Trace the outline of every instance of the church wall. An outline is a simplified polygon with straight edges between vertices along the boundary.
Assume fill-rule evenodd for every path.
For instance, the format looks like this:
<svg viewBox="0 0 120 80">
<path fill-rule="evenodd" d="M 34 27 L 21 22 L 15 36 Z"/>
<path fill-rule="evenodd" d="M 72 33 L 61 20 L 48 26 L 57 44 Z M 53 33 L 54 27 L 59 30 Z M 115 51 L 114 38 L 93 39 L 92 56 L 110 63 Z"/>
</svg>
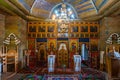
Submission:
<svg viewBox="0 0 120 80">
<path fill-rule="evenodd" d="M 21 18 L 17 16 L 6 16 L 6 18 L 5 25 L 6 23 L 5 28 L 5 36 L 7 37 L 10 33 L 14 33 L 18 38 L 18 40 L 19 38 L 21 42 L 18 49 L 19 53 L 18 57 L 19 55 L 19 61 L 23 63 L 23 50 L 26 49 L 27 45 L 27 39 L 26 41 L 27 36 L 26 38 L 26 33 L 27 29 L 26 31 L 27 22 Z"/>
<path fill-rule="evenodd" d="M 2 47 L 5 34 L 5 16 L 1 14 L 0 15 L 0 52 L 2 48 Z"/>
<path fill-rule="evenodd" d="M 120 16 L 115 16 L 117 17 L 106 17 L 101 20 L 100 25 L 100 50 L 104 50 L 105 52 L 105 42 L 109 36 L 113 33 L 118 33 L 120 36 Z"/>
</svg>

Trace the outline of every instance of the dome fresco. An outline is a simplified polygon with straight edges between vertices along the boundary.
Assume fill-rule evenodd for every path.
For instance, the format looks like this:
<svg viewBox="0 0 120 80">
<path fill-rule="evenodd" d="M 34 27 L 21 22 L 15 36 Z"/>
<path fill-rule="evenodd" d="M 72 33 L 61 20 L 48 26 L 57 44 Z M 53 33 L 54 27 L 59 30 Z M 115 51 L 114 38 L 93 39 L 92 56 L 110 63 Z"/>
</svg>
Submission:
<svg viewBox="0 0 120 80">
<path fill-rule="evenodd" d="M 14 11 L 17 15 L 21 15 L 19 16 L 29 19 L 27 18 L 32 19 L 33 18 L 43 19 L 47 19 L 51 18 L 50 16 L 55 13 L 55 14 L 57 13 L 56 17 L 57 16 L 58 16 L 60 12 L 58 9 L 58 11 L 56 10 L 53 12 L 52 12 L 55 7 L 57 8 L 61 7 L 61 3 L 65 2 L 64 3 L 66 4 L 66 8 L 69 8 L 66 10 L 72 10 L 73 14 L 72 15 L 71 13 L 72 12 L 66 11 L 70 13 L 67 14 L 71 14 L 71 15 L 67 16 L 71 19 L 77 19 L 75 18 L 80 19 L 93 20 L 97 20 L 107 15 L 111 15 L 109 14 L 114 13 L 114 11 L 117 11 L 119 6 L 119 0 L 3 0 L 1 1 L 0 2 L 1 6 L 5 6 L 6 10 L 10 13 L 10 11 L 8 10 Z M 2 9 L 5 7 L 1 7 Z M 11 14 L 13 14 L 12 11 Z M 68 7 L 71 6 L 73 7 Z M 115 10 L 113 11 L 111 10 Z M 18 11 L 15 11 L 16 10 Z M 119 12 L 118 13 L 119 15 Z"/>
<path fill-rule="evenodd" d="M 101 7 L 105 5 L 106 4 L 108 0 L 64 0 L 65 3 L 67 3 L 73 6 L 73 7 L 76 11 L 80 19 L 81 18 L 88 17 L 89 16 L 96 15 Z M 62 3 L 60 2 L 64 2 L 62 0 L 57 0 L 59 1 L 55 0 L 51 1 L 53 0 L 35 0 L 34 5 L 33 4 L 31 11 L 32 9 L 31 13 L 32 11 L 31 15 L 32 14 L 35 16 L 43 16 L 44 18 L 48 18 L 51 11 L 56 5 Z M 45 14 L 40 14 L 43 13 Z M 59 5 L 58 7 L 60 7 Z"/>
</svg>

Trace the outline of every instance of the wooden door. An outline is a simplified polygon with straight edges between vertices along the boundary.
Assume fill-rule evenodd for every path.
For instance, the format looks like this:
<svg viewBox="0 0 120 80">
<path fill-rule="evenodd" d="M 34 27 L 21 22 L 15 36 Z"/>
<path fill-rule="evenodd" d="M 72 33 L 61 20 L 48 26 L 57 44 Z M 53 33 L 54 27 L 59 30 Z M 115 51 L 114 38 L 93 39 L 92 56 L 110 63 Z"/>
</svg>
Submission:
<svg viewBox="0 0 120 80">
<path fill-rule="evenodd" d="M 69 63 L 68 65 L 69 61 L 68 63 L 69 58 L 68 53 L 68 41 L 58 41 L 58 47 L 57 60 L 58 67 L 60 68 L 64 67 L 68 67 Z"/>
<path fill-rule="evenodd" d="M 44 64 L 47 62 L 47 58 L 46 47 L 46 42 L 37 42 L 37 47 L 38 51 L 37 56 L 37 66 L 40 66 L 42 67 L 48 64 Z M 35 63 L 35 62 L 34 61 L 34 63 Z"/>
</svg>

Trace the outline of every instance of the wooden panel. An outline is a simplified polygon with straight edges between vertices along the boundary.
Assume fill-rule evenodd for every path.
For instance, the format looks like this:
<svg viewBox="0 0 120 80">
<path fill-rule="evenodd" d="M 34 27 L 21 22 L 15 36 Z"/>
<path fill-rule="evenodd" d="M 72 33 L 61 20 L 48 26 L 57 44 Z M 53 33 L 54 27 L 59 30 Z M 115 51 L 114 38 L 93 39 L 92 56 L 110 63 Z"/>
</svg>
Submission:
<svg viewBox="0 0 120 80">
<path fill-rule="evenodd" d="M 68 62 L 69 64 L 68 60 L 69 58 L 68 54 L 69 56 L 68 51 L 68 42 L 66 41 L 58 41 L 58 54 L 57 55 L 58 59 L 57 57 L 58 67 L 62 68 L 65 64 L 66 67 L 68 67 Z"/>
<path fill-rule="evenodd" d="M 120 73 L 120 69 L 117 67 L 120 67 L 120 60 L 115 58 L 114 54 L 113 47 L 115 47 L 115 50 L 120 53 L 119 48 L 120 50 L 120 45 L 118 44 L 110 44 L 112 45 L 107 45 L 106 48 L 106 61 L 105 59 L 106 63 L 106 70 L 110 76 L 111 77 L 118 77 Z"/>
<path fill-rule="evenodd" d="M 48 55 L 49 54 L 52 52 L 54 53 L 52 54 L 56 54 L 57 46 L 57 40 L 56 39 L 48 38 L 47 41 Z"/>
<path fill-rule="evenodd" d="M 68 31 L 66 32 L 59 32 L 59 28 L 61 26 L 56 24 L 58 23 L 53 22 L 46 22 L 48 21 L 44 22 L 36 21 L 30 21 L 32 22 L 28 22 L 28 38 L 55 38 L 59 37 L 66 38 L 80 38 L 78 37 L 87 38 L 99 38 L 99 23 L 97 22 L 80 22 L 76 21 L 70 22 L 68 25 L 67 23 L 68 29 Z"/>
<path fill-rule="evenodd" d="M 28 39 L 28 49 L 30 50 L 34 50 L 35 48 L 35 39 Z"/>
<path fill-rule="evenodd" d="M 76 39 L 72 38 L 74 39 L 69 39 L 69 62 L 70 60 L 69 66 L 73 68 L 74 66 L 73 67 L 74 64 L 73 55 L 77 54 L 75 53 L 78 52 L 79 42 L 78 44 L 78 39 Z"/>
<path fill-rule="evenodd" d="M 47 48 L 46 46 L 47 53 L 45 54 L 49 55 L 52 49 L 55 54 L 56 54 L 58 67 L 62 67 L 64 63 L 67 67 L 70 66 L 68 62 L 69 62 L 70 58 L 73 58 L 69 56 L 71 56 L 72 48 L 72 43 L 75 42 L 77 46 L 76 45 L 77 50 L 75 50 L 81 52 L 81 44 L 85 43 L 86 44 L 88 45 L 90 52 L 91 53 L 90 56 L 89 56 L 92 63 L 89 63 L 92 65 L 93 63 L 93 66 L 98 67 L 97 65 L 98 54 L 99 56 L 98 49 L 99 33 L 99 23 L 97 22 L 78 21 L 73 21 L 66 24 L 68 29 L 67 29 L 68 31 L 59 32 L 59 27 L 63 25 L 58 25 L 58 23 L 49 21 L 32 21 L 28 22 L 28 47 L 29 49 L 33 49 L 35 52 L 35 44 L 36 44 L 34 40 L 37 38 L 46 38 L 47 40 L 46 44 Z M 59 48 L 60 48 L 60 44 L 61 44 L 63 43 L 65 44 L 67 49 L 65 53 L 60 53 Z M 77 40 L 81 38 L 82 39 L 86 39 L 86 38 L 90 40 L 87 42 L 82 41 L 79 43 L 76 42 L 78 42 Z M 54 44 L 53 48 L 49 46 L 52 42 Z M 68 39 L 66 40 L 56 40 L 60 38 L 63 39 Z M 29 29 L 31 29 L 31 25 L 32 27 L 36 27 L 32 30 Z M 96 55 L 97 55 L 97 56 L 93 56 Z M 37 30 L 33 30 L 35 29 Z M 80 44 L 80 47 L 79 45 Z"/>
</svg>

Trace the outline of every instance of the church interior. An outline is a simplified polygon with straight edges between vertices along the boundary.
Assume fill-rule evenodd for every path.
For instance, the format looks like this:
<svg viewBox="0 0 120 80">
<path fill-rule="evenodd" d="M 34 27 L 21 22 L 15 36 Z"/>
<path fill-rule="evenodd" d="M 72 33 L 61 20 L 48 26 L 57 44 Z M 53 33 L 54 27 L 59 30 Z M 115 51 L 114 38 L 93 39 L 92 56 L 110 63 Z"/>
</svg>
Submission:
<svg viewBox="0 0 120 80">
<path fill-rule="evenodd" d="M 120 80 L 120 0 L 0 0 L 0 80 Z"/>
</svg>

